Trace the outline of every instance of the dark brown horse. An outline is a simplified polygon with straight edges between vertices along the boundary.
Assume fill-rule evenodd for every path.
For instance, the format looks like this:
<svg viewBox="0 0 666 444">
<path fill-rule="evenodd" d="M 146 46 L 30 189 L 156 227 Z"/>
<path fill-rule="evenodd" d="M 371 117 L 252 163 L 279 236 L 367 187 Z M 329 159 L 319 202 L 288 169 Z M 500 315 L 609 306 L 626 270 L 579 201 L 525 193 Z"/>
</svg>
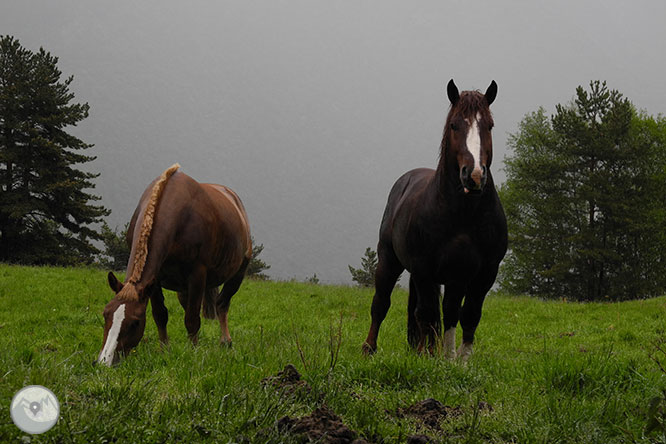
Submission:
<svg viewBox="0 0 666 444">
<path fill-rule="evenodd" d="M 445 286 L 442 305 L 444 328 L 444 352 L 449 357 L 455 357 L 455 330 L 459 320 L 464 334 L 458 354 L 464 361 L 470 356 L 476 328 L 480 320 L 484 298 L 492 286 L 507 248 L 507 231 L 506 220 L 490 172 L 492 157 L 492 133 L 493 121 L 489 107 L 497 95 L 497 84 L 493 81 L 484 95 L 477 91 L 459 92 L 452 79 L 448 84 L 447 91 L 451 106 L 446 122 L 437 169 L 416 169 L 408 172 L 398 179 L 390 192 L 381 225 L 378 247 L 378 264 L 375 277 L 375 290 L 371 311 L 372 321 L 363 349 L 366 354 L 376 352 L 379 328 L 389 309 L 391 293 L 397 280 L 405 268 L 410 272 L 408 312 L 408 342 L 412 347 L 432 353 L 441 332 L 439 303 L 440 285 Z"/>
<path fill-rule="evenodd" d="M 161 287 L 178 292 L 178 298 L 185 311 L 185 326 L 193 344 L 197 344 L 202 304 L 205 317 L 218 319 L 221 327 L 221 343 L 231 344 L 227 321 L 227 314 L 231 298 L 239 289 L 251 256 L 252 249 L 248 222 L 244 207 L 237 195 L 227 187 L 214 184 L 201 184 L 179 171 L 176 163 L 150 184 L 143 194 L 131 220 L 127 236 L 131 249 L 125 283 L 120 283 L 112 272 L 108 274 L 109 285 L 116 294 L 104 309 L 105 325 L 103 343 L 97 362 L 111 365 L 137 345 L 144 333 L 147 303 L 151 300 L 153 317 L 158 329 L 160 340 L 165 344 L 168 340 L 166 328 L 168 316 Z M 224 283 L 222 291 L 218 294 L 218 287 Z"/>
</svg>

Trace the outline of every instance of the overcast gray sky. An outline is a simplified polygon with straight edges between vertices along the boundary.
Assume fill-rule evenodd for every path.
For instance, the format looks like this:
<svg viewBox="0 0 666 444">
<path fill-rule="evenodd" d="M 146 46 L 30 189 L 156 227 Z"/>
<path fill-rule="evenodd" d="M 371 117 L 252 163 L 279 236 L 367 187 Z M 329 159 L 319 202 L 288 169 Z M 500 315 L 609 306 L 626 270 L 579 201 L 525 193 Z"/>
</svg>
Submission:
<svg viewBox="0 0 666 444">
<path fill-rule="evenodd" d="M 453 77 L 460 89 L 485 89 L 493 78 L 499 85 L 498 97 L 492 107 L 495 120 L 493 173 L 498 183 L 504 180 L 503 167 L 508 132 L 515 132 L 521 117 L 543 105 L 550 114 L 556 104 L 570 101 L 578 84 L 586 87 L 591 79 L 602 79 L 651 114 L 666 113 L 666 60 L 664 56 L 666 1 L 643 1 L 320 1 L 122 1 L 4 0 L 0 6 L 0 35 L 12 35 L 31 51 L 42 47 L 60 58 L 59 66 L 65 75 L 74 75 L 75 100 L 91 104 L 91 114 L 73 132 L 96 147 L 87 151 L 98 159 L 86 167 L 101 173 L 95 191 L 112 211 L 110 225 L 122 225 L 129 219 L 144 187 L 172 163 L 179 162 L 185 172 L 201 182 L 218 182 L 236 190 L 245 203 L 255 239 L 266 246 L 262 256 L 272 267 L 268 273 L 274 278 L 302 280 L 315 274 L 324 282 L 351 282 L 347 264 L 358 266 L 367 245 L 376 248 L 380 220 L 390 187 L 402 173 L 417 166 L 435 167 L 448 104 L 444 85 Z"/>
</svg>

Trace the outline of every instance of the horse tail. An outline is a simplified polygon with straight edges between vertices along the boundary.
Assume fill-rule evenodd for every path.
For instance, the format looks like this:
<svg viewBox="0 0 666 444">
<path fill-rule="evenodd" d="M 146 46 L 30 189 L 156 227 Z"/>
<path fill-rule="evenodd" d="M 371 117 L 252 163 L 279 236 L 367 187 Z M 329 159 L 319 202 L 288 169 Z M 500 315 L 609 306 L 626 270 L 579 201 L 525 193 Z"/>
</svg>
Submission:
<svg viewBox="0 0 666 444">
<path fill-rule="evenodd" d="M 216 319 L 217 315 L 216 305 L 218 297 L 218 291 L 216 287 L 205 289 L 202 307 L 202 311 L 204 318 L 209 319 Z"/>
<path fill-rule="evenodd" d="M 417 304 L 417 293 L 414 282 L 412 277 L 410 277 L 409 284 L 408 311 L 407 331 L 408 335 L 408 342 L 411 347 L 415 349 L 418 345 L 420 338 L 420 330 L 415 315 Z"/>
</svg>

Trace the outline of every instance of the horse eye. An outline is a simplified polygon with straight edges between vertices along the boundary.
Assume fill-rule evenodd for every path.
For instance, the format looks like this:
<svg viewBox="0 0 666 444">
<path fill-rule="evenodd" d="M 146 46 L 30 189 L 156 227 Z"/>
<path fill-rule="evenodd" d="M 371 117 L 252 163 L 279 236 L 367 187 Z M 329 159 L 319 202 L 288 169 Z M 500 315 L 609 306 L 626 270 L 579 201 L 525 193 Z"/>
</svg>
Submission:
<svg viewBox="0 0 666 444">
<path fill-rule="evenodd" d="M 459 126 L 455 123 L 452 122 L 450 125 L 450 126 L 453 131 L 457 131 L 459 128 Z"/>
</svg>

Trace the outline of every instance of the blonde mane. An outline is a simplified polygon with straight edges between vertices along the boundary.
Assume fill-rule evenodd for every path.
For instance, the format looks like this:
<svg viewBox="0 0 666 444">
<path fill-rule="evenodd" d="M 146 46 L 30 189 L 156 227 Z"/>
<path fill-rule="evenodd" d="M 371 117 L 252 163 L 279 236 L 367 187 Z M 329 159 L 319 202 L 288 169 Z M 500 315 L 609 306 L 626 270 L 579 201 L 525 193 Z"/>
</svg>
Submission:
<svg viewBox="0 0 666 444">
<path fill-rule="evenodd" d="M 118 293 L 117 297 L 122 300 L 138 300 L 139 296 L 135 285 L 141 278 L 148 254 L 148 242 L 153 226 L 155 214 L 161 195 L 168 180 L 181 166 L 176 163 L 163 172 L 155 184 L 152 189 L 150 198 L 145 210 L 143 219 L 141 223 L 138 239 L 136 243 L 132 270 L 126 281 L 122 290 Z"/>
</svg>

